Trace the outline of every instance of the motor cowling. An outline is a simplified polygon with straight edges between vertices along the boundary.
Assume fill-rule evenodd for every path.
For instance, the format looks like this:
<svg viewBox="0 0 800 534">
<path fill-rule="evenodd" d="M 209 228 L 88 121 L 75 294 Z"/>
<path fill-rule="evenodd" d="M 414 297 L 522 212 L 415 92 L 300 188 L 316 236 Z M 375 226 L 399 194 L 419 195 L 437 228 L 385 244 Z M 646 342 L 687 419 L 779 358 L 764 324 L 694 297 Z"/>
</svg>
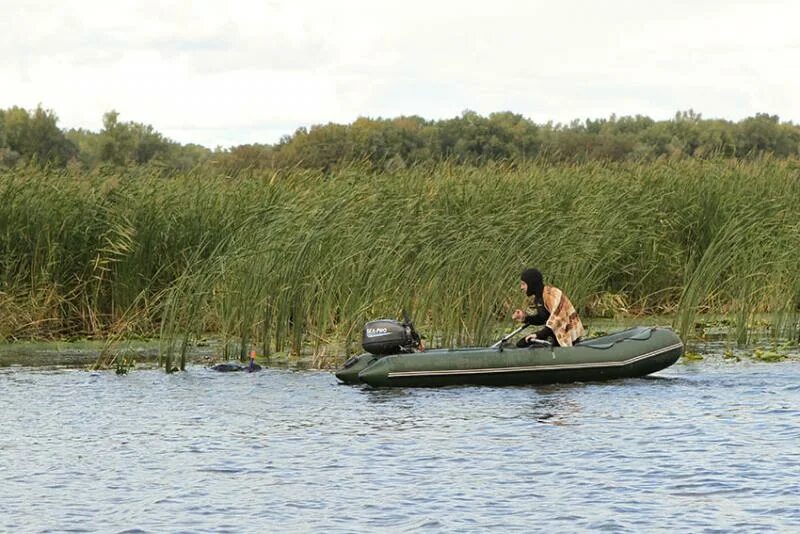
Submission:
<svg viewBox="0 0 800 534">
<path fill-rule="evenodd" d="M 413 352 L 419 346 L 420 338 L 411 324 L 389 319 L 370 321 L 364 327 L 362 339 L 362 346 L 364 350 L 372 354 L 381 356 Z"/>
</svg>

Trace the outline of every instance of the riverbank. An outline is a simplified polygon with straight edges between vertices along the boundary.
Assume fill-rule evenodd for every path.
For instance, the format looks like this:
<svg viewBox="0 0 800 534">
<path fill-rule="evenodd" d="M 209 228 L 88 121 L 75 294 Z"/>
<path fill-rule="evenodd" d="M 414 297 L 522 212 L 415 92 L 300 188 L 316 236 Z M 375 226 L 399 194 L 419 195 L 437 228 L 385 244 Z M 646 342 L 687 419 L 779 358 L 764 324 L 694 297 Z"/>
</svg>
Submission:
<svg viewBox="0 0 800 534">
<path fill-rule="evenodd" d="M 535 265 L 544 272 L 546 281 L 564 289 L 585 318 L 674 314 L 674 327 L 683 338 L 692 335 L 697 314 L 721 313 L 733 324 L 735 340 L 746 344 L 754 314 L 768 312 L 782 317 L 773 324 L 780 337 L 797 337 L 800 307 L 800 169 L 796 161 L 765 158 L 751 161 L 703 160 L 545 165 L 536 163 L 474 167 L 445 164 L 380 172 L 354 166 L 329 173 L 245 171 L 231 177 L 209 167 L 180 173 L 151 167 L 97 170 L 20 168 L 0 171 L 0 267 L 0 340 L 158 337 L 179 342 L 208 335 L 235 340 L 264 354 L 302 354 L 310 342 L 315 353 L 340 342 L 348 353 L 357 350 L 362 324 L 377 317 L 399 317 L 403 308 L 411 312 L 419 330 L 439 333 L 443 345 L 463 346 L 487 343 L 522 300 L 516 282 L 523 267 Z"/>
<path fill-rule="evenodd" d="M 155 368 L 159 366 L 159 355 L 163 356 L 163 343 L 156 339 L 136 339 L 113 342 L 96 340 L 62 341 L 22 341 L 11 343 L 0 343 L 0 367 L 19 366 L 34 368 L 41 367 L 57 367 L 99 369 L 114 369 L 121 365 L 124 370 Z M 696 323 L 691 336 L 686 341 L 686 352 L 681 361 L 685 363 L 707 360 L 768 362 L 800 360 L 800 345 L 796 339 L 779 338 L 773 335 L 770 316 L 761 315 L 749 333 L 752 342 L 743 345 L 737 344 L 732 334 L 733 328 L 729 321 L 720 316 L 702 316 Z M 256 351 L 257 362 L 264 366 L 279 369 L 332 369 L 338 367 L 348 356 L 342 343 L 323 346 L 308 342 L 303 345 L 299 354 L 288 352 L 265 354 Z M 227 346 L 221 340 L 208 336 L 187 346 L 187 365 L 192 366 L 207 366 L 237 356 L 241 351 L 238 344 L 229 342 Z M 596 337 L 638 325 L 669 326 L 675 317 L 661 316 L 621 319 L 594 319 L 587 322 L 590 337 Z M 502 337 L 504 331 L 497 331 L 496 338 Z M 428 337 L 428 345 L 432 348 L 433 340 Z"/>
<path fill-rule="evenodd" d="M 0 368 L 8 367 L 88 369 L 97 370 L 113 370 L 117 368 L 117 361 L 126 372 L 136 369 L 154 369 L 159 367 L 160 345 L 159 340 L 136 340 L 119 343 L 110 348 L 105 341 L 23 341 L 11 343 L 0 343 Z M 224 360 L 223 353 L 223 343 L 208 341 L 190 346 L 187 355 L 187 363 L 191 366 L 209 366 Z M 314 360 L 310 354 L 295 357 L 285 354 L 272 354 L 269 358 L 258 356 L 259 364 L 276 368 L 293 369 L 312 369 Z"/>
</svg>

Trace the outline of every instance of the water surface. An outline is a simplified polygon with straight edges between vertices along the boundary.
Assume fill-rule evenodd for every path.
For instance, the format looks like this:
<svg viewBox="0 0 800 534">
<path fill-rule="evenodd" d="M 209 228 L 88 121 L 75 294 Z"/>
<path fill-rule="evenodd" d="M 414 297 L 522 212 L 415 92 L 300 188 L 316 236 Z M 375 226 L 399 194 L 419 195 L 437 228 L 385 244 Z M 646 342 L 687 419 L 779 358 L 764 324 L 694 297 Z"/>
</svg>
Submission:
<svg viewBox="0 0 800 534">
<path fill-rule="evenodd" d="M 599 383 L 509 388 L 476 387 L 382 390 L 339 385 L 330 372 L 271 370 L 253 374 L 216 374 L 198 366 L 174 375 L 140 369 L 120 377 L 111 372 L 13 367 L 0 370 L 0 531 L 190 531 L 194 532 L 323 531 L 577 531 L 603 529 L 624 532 L 681 531 L 800 531 L 800 362 L 769 363 L 711 360 L 672 366 L 650 378 Z"/>
</svg>

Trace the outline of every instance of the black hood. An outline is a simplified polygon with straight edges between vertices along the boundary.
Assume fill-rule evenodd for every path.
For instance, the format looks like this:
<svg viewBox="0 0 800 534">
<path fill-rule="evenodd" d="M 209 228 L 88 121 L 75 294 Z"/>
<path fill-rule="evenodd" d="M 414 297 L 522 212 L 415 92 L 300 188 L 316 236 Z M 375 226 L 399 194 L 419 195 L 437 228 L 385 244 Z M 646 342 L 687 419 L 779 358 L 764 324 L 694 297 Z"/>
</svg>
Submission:
<svg viewBox="0 0 800 534">
<path fill-rule="evenodd" d="M 526 292 L 527 296 L 531 296 L 535 295 L 540 299 L 542 296 L 544 286 L 541 272 L 534 268 L 528 268 L 523 271 L 520 276 L 521 280 L 525 282 L 528 287 Z"/>
</svg>

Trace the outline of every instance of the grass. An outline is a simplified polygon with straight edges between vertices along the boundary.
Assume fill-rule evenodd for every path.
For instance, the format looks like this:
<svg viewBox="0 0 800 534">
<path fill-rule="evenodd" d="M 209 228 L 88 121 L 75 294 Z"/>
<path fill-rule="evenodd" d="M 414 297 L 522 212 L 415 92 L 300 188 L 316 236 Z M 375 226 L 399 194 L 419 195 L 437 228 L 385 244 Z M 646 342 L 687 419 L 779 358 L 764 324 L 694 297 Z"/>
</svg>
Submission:
<svg viewBox="0 0 800 534">
<path fill-rule="evenodd" d="M 148 167 L 87 172 L 28 168 L 0 171 L 0 340 L 97 337 L 113 340 L 158 334 L 162 339 L 162 364 L 169 370 L 185 366 L 187 345 L 209 331 L 221 339 L 229 357 L 246 356 L 251 346 L 267 357 L 274 352 L 312 352 L 321 363 L 359 350 L 360 328 L 369 318 L 398 317 L 402 308 L 410 310 L 421 330 L 437 333 L 435 344 L 448 346 L 487 342 L 521 302 L 516 279 L 524 266 L 538 266 L 548 282 L 563 288 L 583 313 L 601 316 L 673 313 L 679 334 L 690 337 L 698 313 L 715 313 L 730 318 L 736 340 L 746 344 L 755 313 L 772 312 L 774 336 L 797 337 L 800 282 L 800 166 L 796 161 L 766 159 L 746 162 L 732 160 L 607 164 L 463 167 L 448 164 L 376 173 L 354 166 L 326 175 L 305 171 L 274 174 L 245 171 L 230 177 L 207 167 L 173 175 Z M 330 354 L 330 346 L 342 346 L 344 354 Z M 113 354 L 102 361 L 113 367 Z"/>
</svg>

